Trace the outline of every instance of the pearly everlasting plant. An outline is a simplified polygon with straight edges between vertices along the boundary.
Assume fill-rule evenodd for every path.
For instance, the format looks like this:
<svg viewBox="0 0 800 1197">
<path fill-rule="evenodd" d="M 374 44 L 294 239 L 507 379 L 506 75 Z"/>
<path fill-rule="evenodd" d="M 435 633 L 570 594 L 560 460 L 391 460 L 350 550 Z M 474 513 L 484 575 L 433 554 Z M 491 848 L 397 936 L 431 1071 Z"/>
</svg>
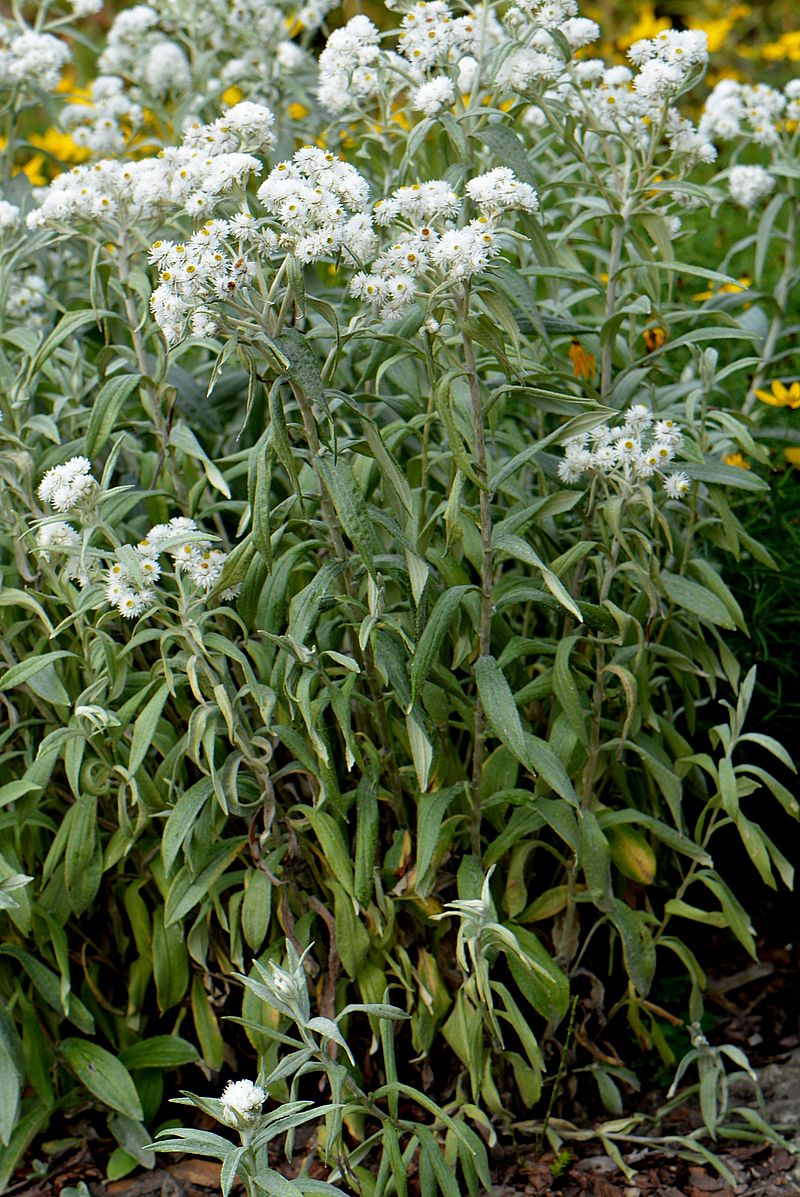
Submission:
<svg viewBox="0 0 800 1197">
<path fill-rule="evenodd" d="M 188 1098 L 220 1131 L 166 1130 L 158 1149 L 207 1151 L 223 1165 L 223 1187 L 285 1193 L 268 1145 L 317 1119 L 316 1170 L 291 1182 L 302 1192 L 404 1190 L 413 1160 L 425 1195 L 487 1189 L 486 1149 L 501 1122 L 571 1112 L 558 1078 L 596 1085 L 614 1120 L 603 1134 L 658 1140 L 632 1097 L 634 1073 L 589 1053 L 602 1027 L 627 1063 L 651 1051 L 678 1068 L 680 1033 L 702 1018 L 706 971 L 691 923 L 730 932 L 751 957 L 758 953 L 748 904 L 755 886 L 791 887 L 793 868 L 761 820 L 765 802 L 796 819 L 789 754 L 762 726 L 747 616 L 735 586 L 746 569 L 775 567 L 748 520 L 748 502 L 768 502 L 777 442 L 792 450 L 796 389 L 798 83 L 703 82 L 713 63 L 703 31 L 666 29 L 613 53 L 602 28 L 571 0 L 482 5 L 404 0 L 370 17 L 312 4 L 159 0 L 119 10 L 105 34 L 89 20 L 97 6 L 78 1 L 3 20 L 0 49 L 10 177 L 0 186 L 0 537 L 3 735 L 0 739 L 0 886 L 15 896 L 2 903 L 0 1177 L 6 1182 L 31 1136 L 96 1104 L 117 1144 L 111 1173 L 151 1163 L 165 1095 L 203 1076 L 214 1097 Z M 27 138 L 35 103 L 51 123 L 39 163 Z M 740 1124 L 717 1103 L 707 1129 L 730 1137 Z M 685 977 L 685 1001 L 657 989 L 678 967 Z M 742 867 L 726 868 L 719 845 L 742 844 Z"/>
</svg>

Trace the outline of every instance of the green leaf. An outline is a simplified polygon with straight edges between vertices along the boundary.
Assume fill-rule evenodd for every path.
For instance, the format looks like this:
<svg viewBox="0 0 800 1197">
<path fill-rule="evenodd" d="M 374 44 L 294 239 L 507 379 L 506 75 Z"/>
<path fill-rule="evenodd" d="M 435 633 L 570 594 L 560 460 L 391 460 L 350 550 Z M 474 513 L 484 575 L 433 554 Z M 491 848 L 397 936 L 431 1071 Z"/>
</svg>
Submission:
<svg viewBox="0 0 800 1197">
<path fill-rule="evenodd" d="M 163 1035 L 141 1040 L 120 1052 L 119 1058 L 129 1071 L 146 1068 L 170 1069 L 194 1062 L 198 1059 L 196 1048 L 186 1040 L 174 1035 Z"/>
<path fill-rule="evenodd" d="M 330 455 L 321 455 L 316 459 L 319 469 L 340 521 L 343 530 L 352 543 L 371 575 L 375 574 L 372 524 L 368 509 L 349 466 L 341 457 L 334 458 Z"/>
<path fill-rule="evenodd" d="M 492 730 L 514 755 L 534 776 L 539 775 L 559 795 L 571 803 L 577 804 L 577 798 L 566 770 L 552 749 L 545 741 L 524 731 L 515 701 L 508 682 L 494 657 L 488 656 L 479 659 L 476 669 L 478 692 Z"/>
<path fill-rule="evenodd" d="M 140 1099 L 130 1074 L 118 1058 L 94 1043 L 76 1038 L 69 1038 L 62 1041 L 61 1050 L 68 1064 L 88 1091 L 100 1101 L 119 1113 L 141 1122 L 143 1115 Z"/>
<path fill-rule="evenodd" d="M 452 628 L 455 617 L 464 596 L 476 588 L 469 585 L 457 585 L 448 589 L 440 596 L 431 612 L 416 646 L 412 660 L 410 672 L 413 703 L 420 691 L 434 663 L 437 659 L 446 634 Z"/>
<path fill-rule="evenodd" d="M 0 690 L 9 688 L 24 683 L 55 661 L 63 658 L 76 656 L 76 654 L 65 650 L 58 650 L 38 655 L 32 656 L 5 671 L 0 677 Z"/>
<path fill-rule="evenodd" d="M 170 692 L 167 682 L 158 687 L 138 716 L 133 727 L 130 752 L 128 762 L 128 772 L 132 776 L 136 773 L 148 753 L 152 749 L 154 736 L 165 704 Z"/>
<path fill-rule="evenodd" d="M 97 798 L 84 794 L 76 802 L 72 810 L 64 860 L 64 883 L 75 913 L 81 915 L 88 911 L 99 889 L 102 873 L 102 852 L 97 837 Z"/>
<path fill-rule="evenodd" d="M 101 316 L 114 316 L 112 312 L 97 312 L 90 310 L 66 312 L 60 319 L 58 323 L 42 343 L 36 355 L 31 361 L 28 372 L 29 379 L 35 373 L 61 344 L 81 329 L 90 324 L 97 324 Z"/>
<path fill-rule="evenodd" d="M 107 379 L 98 392 L 94 400 L 85 439 L 86 455 L 91 458 L 102 452 L 113 431 L 121 410 L 126 400 L 137 389 L 142 377 L 137 374 L 120 374 Z"/>
<path fill-rule="evenodd" d="M 723 601 L 705 587 L 682 575 L 662 572 L 661 579 L 666 593 L 671 602 L 697 616 L 702 622 L 720 626 L 734 630 L 737 624 Z"/>
<path fill-rule="evenodd" d="M 690 478 L 711 484 L 729 486 L 739 489 L 754 492 L 764 492 L 769 490 L 769 484 L 750 470 L 724 464 L 681 462 L 681 468 Z"/>
</svg>

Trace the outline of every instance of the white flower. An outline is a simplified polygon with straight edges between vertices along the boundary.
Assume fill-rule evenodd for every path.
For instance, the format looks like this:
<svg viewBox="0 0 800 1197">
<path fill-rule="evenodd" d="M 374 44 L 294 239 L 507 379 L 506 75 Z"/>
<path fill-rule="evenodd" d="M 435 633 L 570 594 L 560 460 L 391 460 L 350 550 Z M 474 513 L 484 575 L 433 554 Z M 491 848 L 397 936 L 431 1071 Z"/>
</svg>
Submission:
<svg viewBox="0 0 800 1197">
<path fill-rule="evenodd" d="M 39 498 L 50 505 L 55 511 L 64 512 L 70 510 L 87 497 L 93 491 L 97 484 L 91 473 L 91 464 L 87 458 L 77 455 L 61 465 L 53 467 L 45 473 L 38 487 Z"/>
<path fill-rule="evenodd" d="M 455 99 L 455 93 L 452 82 L 445 76 L 439 76 L 425 83 L 417 89 L 413 96 L 412 103 L 413 108 L 427 116 L 435 116 L 452 105 Z"/>
<path fill-rule="evenodd" d="M 682 499 L 687 495 L 690 489 L 690 480 L 687 474 L 683 470 L 667 475 L 664 481 L 664 489 L 668 496 L 673 499 Z"/>
<path fill-rule="evenodd" d="M 52 547 L 65 546 L 77 546 L 80 542 L 80 537 L 77 531 L 69 523 L 62 521 L 55 521 L 42 525 L 37 531 L 37 544 L 40 549 L 45 550 Z M 43 552 L 44 559 L 49 561 L 49 553 Z"/>
<path fill-rule="evenodd" d="M 21 218 L 20 209 L 15 205 L 0 199 L 0 233 L 6 232 L 13 229 L 17 228 L 21 222 Z"/>
<path fill-rule="evenodd" d="M 498 167 L 468 181 L 466 185 L 466 192 L 478 207 L 492 211 L 504 211 L 510 209 L 518 209 L 531 212 L 536 211 L 539 206 L 535 188 L 518 180 L 511 169 L 507 167 Z"/>
<path fill-rule="evenodd" d="M 243 1123 L 250 1123 L 255 1120 L 266 1098 L 266 1092 L 250 1080 L 241 1080 L 228 1082 L 221 1096 L 223 1118 L 230 1126 L 239 1126 Z"/>
<path fill-rule="evenodd" d="M 163 39 L 152 45 L 144 61 L 143 74 L 144 81 L 152 92 L 161 97 L 170 92 L 187 90 L 191 82 L 191 74 L 189 62 L 183 49 L 175 42 Z"/>
<path fill-rule="evenodd" d="M 732 199 L 741 206 L 749 210 L 762 200 L 768 196 L 775 186 L 775 179 L 767 170 L 757 165 L 737 165 L 730 169 L 728 177 L 728 189 Z"/>
</svg>

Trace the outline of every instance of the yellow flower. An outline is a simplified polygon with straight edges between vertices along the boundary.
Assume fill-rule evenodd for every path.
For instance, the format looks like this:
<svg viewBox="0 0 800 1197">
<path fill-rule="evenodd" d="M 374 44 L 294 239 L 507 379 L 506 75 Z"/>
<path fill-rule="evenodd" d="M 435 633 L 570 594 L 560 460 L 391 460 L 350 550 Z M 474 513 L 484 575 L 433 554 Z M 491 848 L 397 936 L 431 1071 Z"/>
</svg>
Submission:
<svg viewBox="0 0 800 1197">
<path fill-rule="evenodd" d="M 793 381 L 788 388 L 780 380 L 773 380 L 770 385 L 772 390 L 768 391 L 760 389 L 755 390 L 756 396 L 763 402 L 770 405 L 780 407 L 787 407 L 794 409 L 800 407 L 800 381 Z"/>
<path fill-rule="evenodd" d="M 239 103 L 244 97 L 244 92 L 236 86 L 230 86 L 222 93 L 220 98 L 223 104 L 229 106 L 233 106 Z"/>
<path fill-rule="evenodd" d="M 715 298 L 717 295 L 725 293 L 736 293 L 748 289 L 752 281 L 749 276 L 743 276 L 738 279 L 738 284 L 728 283 L 722 284 L 717 290 L 711 289 L 700 293 L 696 293 L 691 297 L 696 301 L 700 302 Z"/>
<path fill-rule="evenodd" d="M 287 114 L 290 120 L 297 121 L 304 119 L 311 111 L 301 103 L 297 102 L 289 103 L 287 110 Z"/>
<path fill-rule="evenodd" d="M 800 61 L 800 31 L 791 31 L 782 35 L 777 42 L 767 43 L 761 47 L 761 54 L 765 61 L 778 61 L 784 59 L 792 61 Z"/>
<path fill-rule="evenodd" d="M 44 174 L 45 159 L 42 154 L 34 154 L 25 163 L 20 166 L 14 166 L 12 173 L 15 175 L 19 173 L 25 174 L 32 186 L 45 186 L 49 181 L 48 176 Z"/>
<path fill-rule="evenodd" d="M 723 456 L 723 462 L 727 465 L 747 470 L 751 469 L 750 463 L 744 455 L 739 452 L 734 453 Z"/>
<path fill-rule="evenodd" d="M 796 468 L 800 468 L 800 448 L 788 448 L 784 450 L 784 454 L 786 461 Z"/>
<path fill-rule="evenodd" d="M 735 18 L 729 17 L 706 21 L 696 20 L 688 20 L 689 28 L 706 32 L 709 53 L 715 53 L 721 49 L 735 24 Z"/>
<path fill-rule="evenodd" d="M 656 17 L 654 7 L 650 4 L 646 4 L 638 10 L 636 22 L 628 32 L 617 41 L 617 47 L 622 50 L 629 48 L 634 42 L 643 39 L 651 39 L 661 32 L 671 28 L 671 21 L 665 17 Z"/>
<path fill-rule="evenodd" d="M 78 145 L 70 134 L 64 133 L 53 127 L 49 127 L 42 136 L 32 132 L 28 139 L 31 144 L 46 153 L 52 155 L 58 162 L 71 164 L 85 161 L 90 155 L 90 150 L 86 147 Z"/>
<path fill-rule="evenodd" d="M 586 351 L 577 339 L 573 337 L 568 353 L 572 366 L 574 376 L 578 378 L 591 379 L 595 373 L 596 360 L 594 355 Z"/>
</svg>

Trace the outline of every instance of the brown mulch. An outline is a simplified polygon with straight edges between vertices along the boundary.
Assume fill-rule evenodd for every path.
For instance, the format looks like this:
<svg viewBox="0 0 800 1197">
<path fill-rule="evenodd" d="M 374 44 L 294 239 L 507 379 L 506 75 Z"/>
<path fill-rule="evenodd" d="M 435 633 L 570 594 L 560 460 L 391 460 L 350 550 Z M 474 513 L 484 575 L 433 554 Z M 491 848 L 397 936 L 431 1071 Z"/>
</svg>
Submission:
<svg viewBox="0 0 800 1197">
<path fill-rule="evenodd" d="M 736 1180 L 733 1188 L 713 1171 L 654 1149 L 641 1149 L 623 1154 L 626 1163 L 637 1171 L 629 1180 L 609 1156 L 596 1153 L 557 1159 L 551 1151 L 537 1156 L 526 1143 L 497 1149 L 492 1160 L 495 1181 L 489 1197 L 787 1197 L 800 1195 L 800 1184 L 792 1177 L 797 1161 L 786 1149 L 753 1143 L 720 1150 L 719 1155 Z M 98 1167 L 93 1163 L 87 1142 L 77 1151 L 54 1163 L 53 1171 L 44 1179 L 21 1181 L 8 1187 L 5 1197 L 59 1197 L 64 1189 L 84 1181 L 93 1197 L 206 1197 L 219 1191 L 219 1164 L 208 1160 L 188 1158 L 112 1182 L 104 1181 Z M 593 1145 L 586 1144 L 576 1149 L 590 1153 Z"/>
<path fill-rule="evenodd" d="M 608 1155 L 593 1154 L 572 1160 L 557 1177 L 553 1171 L 560 1171 L 551 1152 L 536 1159 L 522 1156 L 508 1170 L 502 1181 L 493 1186 L 491 1197 L 785 1197 L 800 1194 L 800 1188 L 792 1175 L 797 1160 L 786 1150 L 758 1144 L 728 1148 L 718 1154 L 736 1180 L 733 1188 L 711 1170 L 654 1150 L 623 1153 L 625 1163 L 636 1169 L 636 1175 L 629 1180 Z"/>
</svg>

